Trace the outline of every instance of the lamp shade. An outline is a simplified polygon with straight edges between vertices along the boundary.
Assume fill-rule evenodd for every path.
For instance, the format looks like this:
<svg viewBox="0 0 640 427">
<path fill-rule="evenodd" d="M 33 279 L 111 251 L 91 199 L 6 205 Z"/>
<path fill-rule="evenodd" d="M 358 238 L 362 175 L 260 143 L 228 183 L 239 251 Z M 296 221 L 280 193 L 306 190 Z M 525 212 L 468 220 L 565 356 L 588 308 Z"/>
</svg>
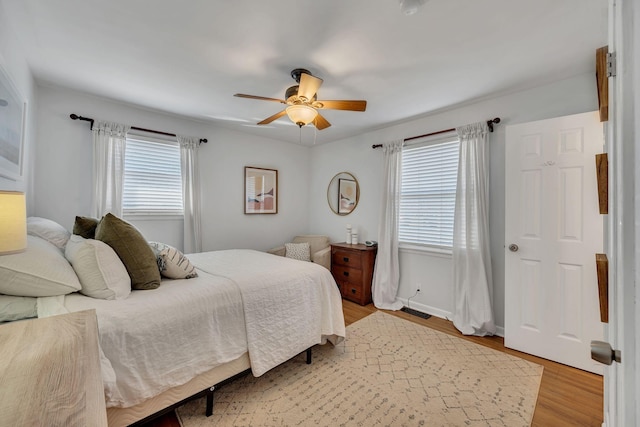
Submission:
<svg viewBox="0 0 640 427">
<path fill-rule="evenodd" d="M 316 117 L 318 113 L 315 109 L 306 105 L 292 105 L 286 108 L 286 112 L 289 118 L 296 124 L 301 127 L 308 124 L 313 121 Z"/>
<path fill-rule="evenodd" d="M 0 254 L 8 254 L 21 252 L 25 250 L 27 246 L 26 219 L 26 207 L 25 196 L 23 192 L 4 191 L 0 191 Z"/>
</svg>

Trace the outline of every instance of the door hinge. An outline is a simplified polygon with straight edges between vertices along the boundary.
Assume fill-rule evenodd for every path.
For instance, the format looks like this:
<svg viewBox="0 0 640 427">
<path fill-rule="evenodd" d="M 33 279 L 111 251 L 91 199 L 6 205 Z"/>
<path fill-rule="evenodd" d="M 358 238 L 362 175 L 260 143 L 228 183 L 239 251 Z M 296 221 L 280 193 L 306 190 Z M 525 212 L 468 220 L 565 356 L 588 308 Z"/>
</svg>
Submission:
<svg viewBox="0 0 640 427">
<path fill-rule="evenodd" d="M 607 73 L 607 77 L 615 77 L 617 72 L 616 67 L 616 52 L 609 52 L 611 53 L 607 53 L 606 57 Z"/>
</svg>

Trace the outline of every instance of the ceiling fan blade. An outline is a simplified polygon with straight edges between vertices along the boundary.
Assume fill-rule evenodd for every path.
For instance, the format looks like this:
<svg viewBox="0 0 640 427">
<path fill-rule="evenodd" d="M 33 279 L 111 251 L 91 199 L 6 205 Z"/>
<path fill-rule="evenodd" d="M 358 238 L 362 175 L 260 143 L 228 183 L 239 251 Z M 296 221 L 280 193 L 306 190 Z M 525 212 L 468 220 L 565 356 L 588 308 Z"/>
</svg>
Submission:
<svg viewBox="0 0 640 427">
<path fill-rule="evenodd" d="M 322 104 L 322 106 L 317 105 L 316 108 L 323 109 L 346 110 L 353 111 L 365 111 L 366 109 L 367 101 L 363 100 L 322 100 L 317 102 L 318 104 Z M 316 106 L 315 102 L 313 106 Z"/>
<path fill-rule="evenodd" d="M 322 130 L 331 126 L 331 125 L 322 115 L 318 114 L 314 120 L 314 124 L 318 130 Z"/>
<path fill-rule="evenodd" d="M 301 73 L 298 92 L 298 96 L 304 97 L 308 100 L 312 100 L 314 96 L 323 82 L 323 80 L 306 73 Z"/>
<path fill-rule="evenodd" d="M 261 100 L 272 101 L 281 103 L 286 104 L 286 101 L 279 99 L 264 97 L 251 95 L 243 94 L 234 94 L 235 97 L 239 97 L 244 98 Z"/>
<path fill-rule="evenodd" d="M 261 125 L 268 124 L 277 119 L 285 115 L 287 111 L 283 110 L 265 119 L 258 123 L 256 124 Z"/>
</svg>

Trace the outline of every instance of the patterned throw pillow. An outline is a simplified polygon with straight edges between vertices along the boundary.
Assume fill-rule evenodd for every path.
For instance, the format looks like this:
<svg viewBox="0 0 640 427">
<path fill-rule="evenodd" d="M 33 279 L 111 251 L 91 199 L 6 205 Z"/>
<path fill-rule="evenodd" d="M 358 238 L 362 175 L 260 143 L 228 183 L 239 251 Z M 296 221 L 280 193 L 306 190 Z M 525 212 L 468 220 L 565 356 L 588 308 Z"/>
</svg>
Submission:
<svg viewBox="0 0 640 427">
<path fill-rule="evenodd" d="M 149 242 L 150 246 L 157 258 L 158 267 L 162 276 L 173 279 L 188 279 L 198 277 L 195 267 L 184 254 L 177 249 L 167 244 L 156 242 Z"/>
<path fill-rule="evenodd" d="M 308 242 L 304 242 L 302 243 L 285 243 L 285 256 L 294 259 L 304 261 L 311 261 L 310 252 L 310 246 Z"/>
</svg>

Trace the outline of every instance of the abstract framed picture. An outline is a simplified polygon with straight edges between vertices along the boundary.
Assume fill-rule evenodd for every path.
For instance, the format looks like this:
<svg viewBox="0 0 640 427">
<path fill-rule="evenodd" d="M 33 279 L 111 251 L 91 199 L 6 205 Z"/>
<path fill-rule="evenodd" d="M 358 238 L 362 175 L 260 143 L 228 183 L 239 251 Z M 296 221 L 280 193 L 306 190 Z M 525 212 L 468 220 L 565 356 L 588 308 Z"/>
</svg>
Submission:
<svg viewBox="0 0 640 427">
<path fill-rule="evenodd" d="M 244 183 L 245 187 L 244 198 L 244 214 L 276 214 L 278 211 L 278 171 L 273 169 L 268 169 L 253 167 L 245 167 L 245 174 Z"/>
<path fill-rule="evenodd" d="M 347 214 L 352 212 L 356 204 L 357 194 L 357 189 L 355 180 L 341 178 L 339 179 L 338 204 L 338 214 Z"/>
<path fill-rule="evenodd" d="M 4 68 L 0 65 L 0 176 L 14 180 L 19 180 L 22 176 L 24 133 L 24 128 L 26 105 L 25 101 L 19 94 Z"/>
</svg>

